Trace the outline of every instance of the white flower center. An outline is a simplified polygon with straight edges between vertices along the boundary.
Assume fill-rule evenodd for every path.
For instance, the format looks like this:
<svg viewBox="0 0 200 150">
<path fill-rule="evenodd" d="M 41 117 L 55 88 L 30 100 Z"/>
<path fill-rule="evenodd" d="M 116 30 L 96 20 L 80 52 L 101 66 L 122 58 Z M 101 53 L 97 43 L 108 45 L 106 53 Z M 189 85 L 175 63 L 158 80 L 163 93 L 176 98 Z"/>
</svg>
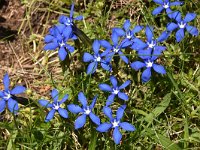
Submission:
<svg viewBox="0 0 200 150">
<path fill-rule="evenodd" d="M 148 68 L 153 66 L 153 61 L 152 63 L 149 59 L 147 63 L 146 61 L 146 67 Z"/>
<path fill-rule="evenodd" d="M 118 53 L 119 49 L 120 48 L 115 48 L 112 50 L 116 53 Z"/>
<path fill-rule="evenodd" d="M 60 107 L 58 103 L 57 104 L 53 104 L 53 109 L 58 110 Z"/>
<path fill-rule="evenodd" d="M 2 97 L 7 100 L 12 97 L 11 96 L 11 95 L 9 91 L 7 92 L 4 91 L 4 95 L 6 96 Z"/>
<path fill-rule="evenodd" d="M 187 23 L 182 22 L 179 24 L 178 22 L 178 26 L 182 29 L 183 28 L 185 28 L 186 24 Z"/>
<path fill-rule="evenodd" d="M 168 3 L 164 3 L 163 6 L 165 9 L 169 8 L 169 1 Z"/>
<path fill-rule="evenodd" d="M 127 38 L 130 39 L 131 39 L 132 36 L 131 35 L 129 31 L 126 35 Z"/>
<path fill-rule="evenodd" d="M 88 109 L 84 109 L 84 114 L 89 115 L 91 111 L 89 107 L 86 108 Z"/>
<path fill-rule="evenodd" d="M 147 42 L 147 43 L 149 47 L 150 48 L 154 48 L 156 44 L 152 39 L 151 43 Z"/>
<path fill-rule="evenodd" d="M 101 61 L 101 57 L 100 56 L 96 57 L 95 55 L 95 61 L 100 62 Z"/>
<path fill-rule="evenodd" d="M 65 25 L 70 26 L 68 25 L 72 25 L 72 23 L 70 19 L 68 18 L 66 23 L 65 21 Z"/>
<path fill-rule="evenodd" d="M 59 43 L 60 47 L 66 46 L 64 45 L 66 44 L 62 41 L 63 42 Z"/>
<path fill-rule="evenodd" d="M 120 92 L 119 91 L 118 89 L 113 89 L 113 92 L 112 93 L 116 95 Z"/>
<path fill-rule="evenodd" d="M 118 120 L 117 122 L 115 118 L 114 122 L 112 122 L 113 127 L 112 125 L 113 128 L 118 127 L 120 122 Z"/>
</svg>

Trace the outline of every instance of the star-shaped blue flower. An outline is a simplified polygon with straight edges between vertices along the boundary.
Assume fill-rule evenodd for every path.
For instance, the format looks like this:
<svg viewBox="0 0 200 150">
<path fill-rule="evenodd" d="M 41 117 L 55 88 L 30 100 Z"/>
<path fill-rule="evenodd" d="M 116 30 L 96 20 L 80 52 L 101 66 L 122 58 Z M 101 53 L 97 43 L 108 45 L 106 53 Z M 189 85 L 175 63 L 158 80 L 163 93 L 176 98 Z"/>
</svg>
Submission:
<svg viewBox="0 0 200 150">
<path fill-rule="evenodd" d="M 191 35 L 195 36 L 198 36 L 199 33 L 197 28 L 193 26 L 188 25 L 188 23 L 196 18 L 196 14 L 194 13 L 187 13 L 184 19 L 182 21 L 181 14 L 180 12 L 176 12 L 175 15 L 175 19 L 177 23 L 173 23 L 173 22 L 168 24 L 167 26 L 167 30 L 171 32 L 178 28 L 178 31 L 176 33 L 176 41 L 179 42 L 184 38 L 185 34 L 185 28 Z"/>
<path fill-rule="evenodd" d="M 116 78 L 113 75 L 112 77 L 111 75 L 110 80 L 112 84 L 112 87 L 111 87 L 107 84 L 99 84 L 99 88 L 103 91 L 106 91 L 111 93 L 111 94 L 108 98 L 106 104 L 106 106 L 108 106 L 112 104 L 114 100 L 114 99 L 117 95 L 118 97 L 119 98 L 126 101 L 128 100 L 128 95 L 120 91 L 125 88 L 129 85 L 131 81 L 129 80 L 125 81 L 121 86 L 118 86 L 118 82 Z"/>
<path fill-rule="evenodd" d="M 92 55 L 89 53 L 85 52 L 83 57 L 83 61 L 86 62 L 90 62 L 90 63 L 87 68 L 87 74 L 91 74 L 95 73 L 96 70 L 99 63 L 100 63 L 102 68 L 109 71 L 111 70 L 111 66 L 109 58 L 104 58 L 108 53 L 108 51 L 104 51 L 103 53 L 99 53 L 100 48 L 100 44 L 98 40 L 95 40 L 92 47 L 93 47 L 94 54 Z"/>
<path fill-rule="evenodd" d="M 63 61 L 66 57 L 69 51 L 70 53 L 74 52 L 74 47 L 68 44 L 67 43 L 72 33 L 72 31 L 71 27 L 66 27 L 65 25 L 61 24 L 60 24 L 53 27 L 49 29 L 50 34 L 46 35 L 44 39 L 44 40 L 46 44 L 44 48 L 44 50 L 54 50 L 58 48 L 58 54 L 61 61 Z"/>
<path fill-rule="evenodd" d="M 98 125 L 100 124 L 100 120 L 98 116 L 95 115 L 92 111 L 92 110 L 94 107 L 96 103 L 97 96 L 95 96 L 91 104 L 89 105 L 88 106 L 87 100 L 84 94 L 82 93 L 84 92 L 80 92 L 78 95 L 78 99 L 81 104 L 83 105 L 81 109 L 81 107 L 77 105 L 71 104 L 67 106 L 69 111 L 76 114 L 78 113 L 82 113 L 81 114 L 75 121 L 75 129 L 79 129 L 79 128 L 83 127 L 86 122 L 86 117 L 89 116 L 92 121 L 96 124 Z"/>
<path fill-rule="evenodd" d="M 13 95 L 18 94 L 19 94 L 23 93 L 26 89 L 25 87 L 21 86 L 16 86 L 11 90 L 9 89 L 10 81 L 8 74 L 5 74 L 3 79 L 4 89 L 3 91 L 0 91 L 0 113 L 3 112 L 6 106 L 6 102 L 7 103 L 9 111 L 12 113 L 17 114 L 18 110 L 19 110 L 18 103 L 13 97 Z"/>
<path fill-rule="evenodd" d="M 130 65 L 133 69 L 138 70 L 142 68 L 146 68 L 145 69 L 142 74 L 142 81 L 145 82 L 149 81 L 151 77 L 151 71 L 152 67 L 157 73 L 164 74 L 166 74 L 166 72 L 165 68 L 161 65 L 156 64 L 155 61 L 158 57 L 159 56 L 161 55 L 162 51 L 166 50 L 162 47 L 160 47 L 160 48 L 153 51 L 153 54 L 151 50 L 140 50 L 138 53 L 139 57 L 143 59 L 143 62 L 139 61 L 134 61 L 136 62 L 131 63 L 131 65 Z"/>
<path fill-rule="evenodd" d="M 104 114 L 110 119 L 110 122 L 103 123 L 99 125 L 96 129 L 97 131 L 102 132 L 106 132 L 111 128 L 113 128 L 113 138 L 115 143 L 118 144 L 120 143 L 122 136 L 122 134 L 120 132 L 120 126 L 123 130 L 130 131 L 135 131 L 135 127 L 129 123 L 127 122 L 121 122 L 121 119 L 123 116 L 124 111 L 126 107 L 126 105 L 122 105 L 122 106 L 118 108 L 116 115 L 116 116 L 114 119 L 112 116 L 112 112 L 111 108 L 105 106 L 103 109 Z"/>
<path fill-rule="evenodd" d="M 152 15 L 156 15 L 160 13 L 164 10 L 166 10 L 166 12 L 169 17 L 169 18 L 173 18 L 173 11 L 171 10 L 171 6 L 176 6 L 185 4 L 183 3 L 185 2 L 176 1 L 172 2 L 169 0 L 153 0 L 154 2 L 160 5 L 160 6 L 154 9 L 152 13 Z"/>
<path fill-rule="evenodd" d="M 68 114 L 67 110 L 60 107 L 60 105 L 64 103 L 68 98 L 68 94 L 67 94 L 63 97 L 61 101 L 58 101 L 59 95 L 58 91 L 57 89 L 53 89 L 51 93 L 51 96 L 54 101 L 51 104 L 49 101 L 42 99 L 38 101 L 40 105 L 47 108 L 51 108 L 51 109 L 47 115 L 45 119 L 45 122 L 49 122 L 54 116 L 57 111 L 63 118 L 68 118 Z"/>
</svg>

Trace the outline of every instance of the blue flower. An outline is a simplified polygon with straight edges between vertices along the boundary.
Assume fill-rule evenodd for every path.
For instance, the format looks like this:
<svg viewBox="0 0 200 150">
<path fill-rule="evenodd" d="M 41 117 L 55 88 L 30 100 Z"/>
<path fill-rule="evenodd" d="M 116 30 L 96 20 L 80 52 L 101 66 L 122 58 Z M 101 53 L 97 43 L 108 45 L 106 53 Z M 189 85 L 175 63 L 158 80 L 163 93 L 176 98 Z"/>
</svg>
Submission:
<svg viewBox="0 0 200 150">
<path fill-rule="evenodd" d="M 120 128 L 120 126 L 123 130 L 130 131 L 135 131 L 135 127 L 129 123 L 127 122 L 122 122 L 120 121 L 123 116 L 124 111 L 126 107 L 126 105 L 121 105 L 123 106 L 119 107 L 116 113 L 116 118 L 113 118 L 112 116 L 112 112 L 111 108 L 105 106 L 103 109 L 104 114 L 110 119 L 110 122 L 106 122 L 99 125 L 96 129 L 97 131 L 102 132 L 106 132 L 111 128 L 113 128 L 113 138 L 115 143 L 118 144 L 120 143 L 122 136 L 122 135 L 119 130 Z"/>
<path fill-rule="evenodd" d="M 116 33 L 114 29 L 113 32 L 111 36 L 111 38 L 113 45 L 111 45 L 108 41 L 104 40 L 100 40 L 100 42 L 101 46 L 105 48 L 106 50 L 104 51 L 109 52 L 107 56 L 108 59 L 109 57 L 110 61 L 112 57 L 116 54 L 118 54 L 123 61 L 128 64 L 129 61 L 127 57 L 123 54 L 122 49 L 123 49 L 129 46 L 132 42 L 130 41 L 123 41 L 119 43 L 118 44 L 119 40 L 119 36 L 120 37 L 117 32 Z"/>
<path fill-rule="evenodd" d="M 159 57 L 157 56 L 161 55 L 162 51 L 166 50 L 165 49 L 164 47 L 160 47 L 152 52 L 154 53 L 152 54 L 151 55 L 152 51 L 150 50 L 140 50 L 138 53 L 139 57 L 143 59 L 143 62 L 139 61 L 134 61 L 136 62 L 131 63 L 131 65 L 130 65 L 133 69 L 138 70 L 142 68 L 146 68 L 145 69 L 142 74 L 142 81 L 145 82 L 149 81 L 151 77 L 151 68 L 152 68 L 158 73 L 162 74 L 166 74 L 166 71 L 162 65 L 159 65 L 155 63 L 155 60 Z"/>
<path fill-rule="evenodd" d="M 78 95 L 78 99 L 83 106 L 82 105 L 82 109 L 81 107 L 77 105 L 71 104 L 67 106 L 69 111 L 76 114 L 79 113 L 83 114 L 79 116 L 75 121 L 75 129 L 79 129 L 79 128 L 83 127 L 86 122 L 86 117 L 89 116 L 92 121 L 96 124 L 98 125 L 100 124 L 100 120 L 98 116 L 95 115 L 92 111 L 92 110 L 94 107 L 96 103 L 97 96 L 95 96 L 91 104 L 89 105 L 87 104 L 87 100 L 84 94 L 82 93 L 84 92 L 80 92 Z"/>
<path fill-rule="evenodd" d="M 151 51 L 154 50 L 158 49 L 160 46 L 158 44 L 159 42 L 163 42 L 165 40 L 169 37 L 170 33 L 171 32 L 167 31 L 162 32 L 162 34 L 156 39 L 154 39 L 153 29 L 154 28 L 150 26 L 146 26 L 146 28 L 145 33 L 147 38 L 147 42 L 146 43 L 139 39 L 140 38 L 135 38 L 134 41 L 133 46 L 132 44 L 131 48 L 137 50 L 135 51 L 142 50 L 146 49 Z"/>
<path fill-rule="evenodd" d="M 0 91 L 0 113 L 3 112 L 6 106 L 6 102 L 7 102 L 8 108 L 11 113 L 17 114 L 17 113 L 19 109 L 17 101 L 13 98 L 13 95 L 18 94 L 19 94 L 23 93 L 26 89 L 25 87 L 21 86 L 16 86 L 11 90 L 9 89 L 10 81 L 8 74 L 5 74 L 3 79 L 4 89 L 3 91 Z"/>
<path fill-rule="evenodd" d="M 40 105 L 47 108 L 51 108 L 51 109 L 45 119 L 45 122 L 49 122 L 54 116 L 56 111 L 58 111 L 59 114 L 64 118 L 68 118 L 68 114 L 67 110 L 60 107 L 60 105 L 64 103 L 68 98 L 68 94 L 67 94 L 63 97 L 61 101 L 58 101 L 59 95 L 58 91 L 55 89 L 53 89 L 51 93 L 51 97 L 52 97 L 54 101 L 51 104 L 49 101 L 42 99 L 38 101 Z"/>
<path fill-rule="evenodd" d="M 176 12 L 175 15 L 175 19 L 177 23 L 173 23 L 173 22 L 168 24 L 167 26 L 167 30 L 171 32 L 176 29 L 178 28 L 178 31 L 176 33 L 176 41 L 179 42 L 184 38 L 185 34 L 184 31 L 185 33 L 185 28 L 191 35 L 196 36 L 199 34 L 197 28 L 193 26 L 188 25 L 188 23 L 196 18 L 196 14 L 194 13 L 187 13 L 187 14 L 183 20 L 181 18 L 181 14 L 180 12 Z"/>
<path fill-rule="evenodd" d="M 111 94 L 108 98 L 106 104 L 106 106 L 108 106 L 112 104 L 116 95 L 119 97 L 117 98 L 119 98 L 126 101 L 128 100 L 128 95 L 120 91 L 125 88 L 129 85 L 131 81 L 129 80 L 128 80 L 125 82 L 120 86 L 118 86 L 118 84 L 117 80 L 113 75 L 112 77 L 111 75 L 110 80 L 112 84 L 112 87 L 111 87 L 107 84 L 100 84 L 99 87 L 102 91 L 107 91 L 111 93 Z"/>
<path fill-rule="evenodd" d="M 85 52 L 83 57 L 83 61 L 86 62 L 90 62 L 90 63 L 87 68 L 87 74 L 92 74 L 96 71 L 98 64 L 99 63 L 100 63 L 103 69 L 110 71 L 111 69 L 110 60 L 107 58 L 105 59 L 103 58 L 106 54 L 107 56 L 107 53 L 109 52 L 105 51 L 104 52 L 100 54 L 99 52 L 100 48 L 100 45 L 98 40 L 95 40 L 93 44 L 93 47 L 94 55 L 92 55 L 89 53 Z"/>
<path fill-rule="evenodd" d="M 166 10 L 166 12 L 169 17 L 169 18 L 173 18 L 173 13 L 170 7 L 173 6 L 183 5 L 185 3 L 183 2 L 178 1 L 170 2 L 170 0 L 153 0 L 154 2 L 160 5 L 162 5 L 158 7 L 153 10 L 152 14 L 155 15 L 159 14 L 160 13 L 164 10 Z"/>
<path fill-rule="evenodd" d="M 60 60 L 62 60 L 63 61 L 66 57 L 68 53 L 68 51 L 72 53 L 73 51 L 74 53 L 74 47 L 66 43 L 70 37 L 72 33 L 72 31 L 71 27 L 67 27 L 64 25 L 60 24 L 53 27 L 49 29 L 50 34 L 46 35 L 44 39 L 46 44 L 44 48 L 44 50 L 54 50 L 58 48 L 58 53 Z"/>
</svg>

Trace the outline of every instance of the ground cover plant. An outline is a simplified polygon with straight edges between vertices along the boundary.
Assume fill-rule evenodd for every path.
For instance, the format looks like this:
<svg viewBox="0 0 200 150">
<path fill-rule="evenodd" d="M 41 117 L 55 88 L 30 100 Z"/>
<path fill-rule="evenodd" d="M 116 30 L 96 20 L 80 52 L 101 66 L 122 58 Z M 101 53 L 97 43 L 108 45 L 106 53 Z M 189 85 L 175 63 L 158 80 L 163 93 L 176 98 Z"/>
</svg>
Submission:
<svg viewBox="0 0 200 150">
<path fill-rule="evenodd" d="M 151 0 L 147 1 L 138 0 L 118 1 L 107 0 L 85 1 L 73 1 L 63 0 L 41 1 L 33 0 L 9 2 L 10 1 L 0 1 L 2 5 L 1 10 L 2 38 L 1 72 L 0 108 L 1 116 L 0 127 L 1 135 L 0 139 L 1 149 L 168 149 L 172 150 L 183 149 L 200 149 L 200 110 L 199 101 L 200 95 L 199 44 L 200 40 L 199 35 L 200 21 L 199 23 L 200 2 L 194 0 L 188 1 Z M 16 11 L 20 12 L 18 18 L 22 13 L 17 29 L 13 30 L 4 22 L 12 22 L 12 16 L 16 16 Z M 13 6 L 20 9 L 9 12 Z M 17 49 L 16 42 L 22 49 Z M 15 21 L 12 25 L 17 25 Z"/>
</svg>

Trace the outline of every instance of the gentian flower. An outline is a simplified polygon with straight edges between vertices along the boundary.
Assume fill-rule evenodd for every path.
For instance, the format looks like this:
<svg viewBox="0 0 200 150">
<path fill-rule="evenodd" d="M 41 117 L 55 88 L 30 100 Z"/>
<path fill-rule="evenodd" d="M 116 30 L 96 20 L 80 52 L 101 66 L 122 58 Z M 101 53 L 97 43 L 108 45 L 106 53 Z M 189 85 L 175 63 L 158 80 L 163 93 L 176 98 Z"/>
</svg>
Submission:
<svg viewBox="0 0 200 150">
<path fill-rule="evenodd" d="M 123 49 L 129 46 L 132 42 L 130 41 L 123 41 L 119 43 L 118 42 L 119 36 L 115 30 L 112 31 L 114 31 L 111 36 L 111 38 L 113 45 L 111 45 L 108 41 L 104 40 L 100 40 L 100 42 L 101 46 L 105 48 L 107 53 L 108 52 L 110 53 L 106 56 L 111 59 L 115 54 L 119 54 L 120 58 L 126 63 L 128 64 L 129 61 L 127 57 L 123 54 L 122 49 Z"/>
<path fill-rule="evenodd" d="M 185 2 L 176 1 L 172 2 L 169 0 L 153 0 L 153 1 L 161 6 L 158 7 L 153 10 L 152 15 L 156 15 L 160 13 L 164 10 L 166 10 L 166 12 L 169 17 L 169 18 L 173 18 L 173 13 L 170 7 L 173 6 L 183 5 L 184 3 Z"/>
<path fill-rule="evenodd" d="M 56 112 L 58 112 L 60 116 L 61 115 L 63 118 L 68 118 L 68 114 L 67 110 L 60 107 L 60 105 L 64 103 L 68 98 L 68 94 L 67 94 L 63 97 L 61 101 L 58 101 L 59 95 L 58 91 L 55 89 L 53 89 L 51 93 L 51 97 L 53 98 L 53 102 L 51 104 L 49 101 L 42 99 L 38 101 L 40 105 L 47 108 L 51 108 L 51 109 L 45 119 L 45 122 L 49 122 L 54 116 Z"/>
<path fill-rule="evenodd" d="M 8 74 L 5 74 L 3 79 L 4 89 L 3 91 L 0 91 L 0 113 L 3 112 L 6 106 L 6 102 L 7 102 L 8 108 L 11 113 L 17 114 L 18 110 L 19 110 L 18 103 L 13 97 L 13 95 L 18 94 L 19 94 L 23 93 L 26 89 L 25 87 L 21 86 L 16 86 L 11 90 L 9 89 L 10 81 Z"/>
<path fill-rule="evenodd" d="M 111 93 L 111 94 L 108 98 L 106 104 L 106 106 L 108 106 L 112 104 L 114 100 L 114 99 L 116 96 L 117 94 L 118 98 L 119 98 L 126 101 L 128 100 L 128 95 L 120 91 L 125 88 L 130 84 L 130 80 L 125 81 L 121 86 L 118 86 L 118 84 L 117 80 L 113 75 L 112 77 L 111 75 L 110 80 L 112 84 L 112 87 L 111 87 L 107 84 L 100 84 L 99 87 L 102 91 L 106 91 Z"/>
<path fill-rule="evenodd" d="M 74 47 L 66 43 L 70 37 L 72 33 L 72 31 L 71 27 L 67 27 L 64 25 L 60 24 L 53 27 L 49 29 L 50 34 L 46 35 L 44 39 L 46 44 L 44 48 L 44 50 L 55 50 L 57 48 L 59 49 L 58 52 L 59 57 L 62 62 L 66 57 L 68 53 L 68 51 L 72 53 L 73 51 L 74 53 Z"/>
<path fill-rule="evenodd" d="M 152 68 L 158 73 L 162 74 L 166 74 L 166 71 L 162 65 L 159 65 L 155 63 L 155 61 L 162 52 L 163 50 L 164 52 L 164 48 L 162 47 L 161 48 L 154 50 L 152 55 L 151 53 L 152 51 L 150 50 L 140 50 L 138 53 L 139 57 L 143 59 L 143 62 L 139 61 L 134 61 L 136 62 L 131 63 L 131 65 L 130 65 L 133 69 L 138 70 L 142 68 L 146 68 L 145 69 L 142 74 L 142 81 L 145 82 L 149 81 L 151 76 L 151 68 Z"/>
<path fill-rule="evenodd" d="M 183 20 L 181 18 L 181 14 L 180 12 L 176 12 L 175 17 L 175 19 L 177 23 L 173 23 L 173 22 L 168 24 L 167 26 L 167 30 L 171 32 L 176 29 L 178 28 L 178 31 L 176 33 L 176 41 L 179 42 L 184 38 L 185 34 L 184 31 L 185 33 L 185 28 L 191 35 L 196 36 L 199 34 L 197 28 L 193 26 L 188 25 L 189 22 L 195 19 L 196 15 L 195 13 L 187 13 L 187 14 Z"/>
<path fill-rule="evenodd" d="M 120 126 L 123 130 L 130 131 L 135 131 L 135 127 L 129 123 L 127 122 L 121 122 L 121 119 L 123 116 L 124 111 L 126 107 L 126 105 L 121 105 L 123 106 L 119 107 L 116 113 L 116 117 L 114 119 L 112 116 L 112 112 L 111 108 L 105 106 L 103 109 L 104 114 L 110 119 L 110 122 L 103 123 L 99 125 L 96 129 L 97 131 L 102 132 L 106 132 L 111 128 L 113 128 L 113 138 L 115 143 L 118 144 L 120 143 L 122 136 L 122 134 L 120 132 Z"/>
<path fill-rule="evenodd" d="M 98 64 L 99 63 L 100 63 L 103 69 L 110 71 L 111 69 L 110 61 L 109 58 L 105 58 L 104 60 L 104 56 L 109 52 L 105 51 L 103 53 L 99 53 L 100 48 L 100 44 L 98 40 L 95 40 L 92 47 L 93 47 L 94 55 L 92 55 L 89 53 L 85 52 L 83 57 L 83 61 L 86 62 L 90 62 L 90 63 L 87 68 L 87 74 L 92 74 L 96 71 Z"/>
<path fill-rule="evenodd" d="M 98 125 L 100 124 L 100 120 L 98 116 L 95 115 L 92 111 L 92 110 L 94 107 L 96 103 L 97 96 L 95 96 L 91 104 L 89 105 L 87 104 L 87 100 L 84 94 L 82 93 L 84 92 L 80 92 L 78 95 L 78 99 L 83 106 L 82 105 L 82 109 L 81 107 L 77 105 L 71 104 L 67 106 L 69 111 L 76 114 L 78 113 L 82 113 L 81 114 L 75 121 L 75 129 L 79 129 L 79 128 L 83 127 L 86 122 L 86 117 L 89 116 L 92 121 L 96 124 Z"/>
<path fill-rule="evenodd" d="M 156 50 L 162 47 L 163 46 L 159 46 L 158 43 L 161 42 L 162 42 L 168 38 L 170 34 L 170 32 L 166 31 L 165 31 L 156 39 L 154 39 L 153 28 L 149 26 L 146 26 L 146 28 L 145 33 L 147 38 L 147 42 L 146 43 L 139 39 L 140 38 L 135 38 L 134 41 L 133 46 L 132 44 L 131 48 L 137 50 L 135 51 L 146 49 L 152 51 L 152 50 Z"/>
</svg>

